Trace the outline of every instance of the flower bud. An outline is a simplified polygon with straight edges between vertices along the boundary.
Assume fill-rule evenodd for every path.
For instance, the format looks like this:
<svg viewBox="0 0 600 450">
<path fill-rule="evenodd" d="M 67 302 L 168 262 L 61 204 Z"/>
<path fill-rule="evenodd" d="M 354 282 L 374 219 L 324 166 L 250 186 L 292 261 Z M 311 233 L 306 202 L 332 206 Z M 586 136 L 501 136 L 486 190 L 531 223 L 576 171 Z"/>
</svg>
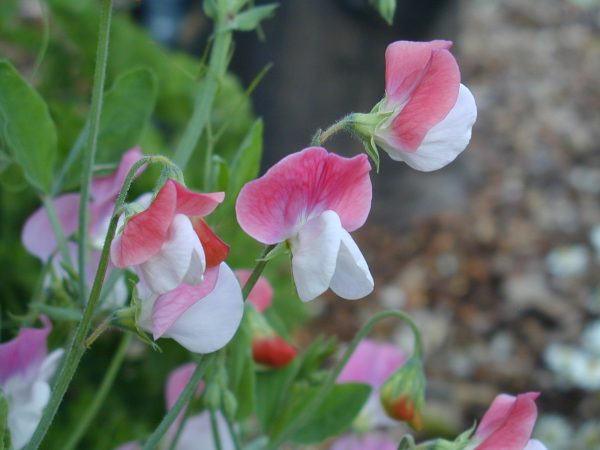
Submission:
<svg viewBox="0 0 600 450">
<path fill-rule="evenodd" d="M 424 403 L 425 385 L 426 381 L 424 375 L 421 361 L 413 355 L 405 364 L 386 380 L 380 391 L 380 400 L 388 416 L 399 421 L 404 421 L 408 423 L 416 430 L 421 429 L 422 425 L 421 409 Z"/>
<path fill-rule="evenodd" d="M 275 332 L 269 324 L 264 316 L 257 311 L 253 306 L 249 305 L 246 312 L 250 329 L 252 340 L 252 350 L 253 358 L 257 363 L 276 368 L 283 367 L 289 364 L 295 357 L 297 352 L 295 348 Z"/>
<path fill-rule="evenodd" d="M 232 420 L 234 419 L 237 411 L 238 405 L 237 399 L 233 393 L 229 390 L 225 390 L 223 394 L 223 411 L 226 417 Z"/>
</svg>

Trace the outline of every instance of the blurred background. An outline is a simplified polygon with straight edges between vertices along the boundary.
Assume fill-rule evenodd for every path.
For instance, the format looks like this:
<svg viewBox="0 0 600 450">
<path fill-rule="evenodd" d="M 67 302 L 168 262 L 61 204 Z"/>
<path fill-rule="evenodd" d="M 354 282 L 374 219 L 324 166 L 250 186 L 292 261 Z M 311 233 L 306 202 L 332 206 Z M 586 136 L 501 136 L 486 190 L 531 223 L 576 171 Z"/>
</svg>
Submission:
<svg viewBox="0 0 600 450">
<path fill-rule="evenodd" d="M 307 147 L 314 132 L 353 111 L 366 112 L 384 96 L 384 48 L 394 40 L 452 39 L 464 82 L 478 102 L 478 116 L 470 146 L 453 164 L 435 173 L 417 173 L 382 154 L 381 173 L 373 174 L 374 202 L 369 222 L 355 235 L 376 280 L 375 293 L 359 303 L 335 300 L 333 296 L 310 305 L 311 323 L 295 332 L 297 341 L 305 343 L 321 332 L 348 340 L 376 309 L 403 308 L 415 317 L 425 336 L 427 348 L 428 410 L 432 428 L 451 435 L 473 424 L 498 392 L 542 391 L 538 404 L 541 415 L 535 434 L 552 450 L 600 449 L 600 133 L 600 2 L 591 0 L 399 0 L 395 24 L 389 28 L 365 0 L 284 0 L 274 18 L 264 23 L 262 35 L 238 34 L 231 66 L 231 85 L 219 92 L 225 116 L 229 105 L 268 63 L 274 65 L 252 96 L 252 104 L 236 110 L 237 121 L 228 137 L 238 143 L 253 116 L 264 117 L 264 170 L 288 153 Z M 176 87 L 178 74 L 202 57 L 212 27 L 198 1 L 184 0 L 117 1 L 128 31 L 116 32 L 112 51 L 126 53 L 117 35 L 138 36 L 139 30 L 126 17 L 143 26 L 158 43 L 178 55 L 155 64 L 171 63 L 158 74 L 160 88 L 171 87 L 169 96 L 159 93 L 153 132 L 146 130 L 141 139 L 147 153 L 169 145 L 168 136 L 187 116 L 186 90 Z M 35 199 L 18 201 L 19 175 L 2 166 L 2 239 L 0 293 L 6 309 L 17 309 L 30 290 L 27 279 L 37 265 L 18 245 L 18 230 L 36 205 Z M 42 28 L 40 7 L 36 1 L 23 0 L 1 10 L 0 54 L 31 67 Z M 54 45 L 34 83 L 50 97 L 61 98 L 68 92 L 87 92 L 91 65 L 71 43 Z M 79 38 L 95 23 L 91 17 L 75 26 L 66 22 L 79 19 L 74 1 L 54 0 L 51 32 Z M 378 336 L 410 349 L 409 331 L 391 325 L 377 329 Z M 327 147 L 348 156 L 361 151 L 361 145 L 347 136 L 336 136 Z M 75 101 L 52 112 L 77 119 L 82 107 Z M 112 67 L 124 63 L 116 55 Z"/>
</svg>

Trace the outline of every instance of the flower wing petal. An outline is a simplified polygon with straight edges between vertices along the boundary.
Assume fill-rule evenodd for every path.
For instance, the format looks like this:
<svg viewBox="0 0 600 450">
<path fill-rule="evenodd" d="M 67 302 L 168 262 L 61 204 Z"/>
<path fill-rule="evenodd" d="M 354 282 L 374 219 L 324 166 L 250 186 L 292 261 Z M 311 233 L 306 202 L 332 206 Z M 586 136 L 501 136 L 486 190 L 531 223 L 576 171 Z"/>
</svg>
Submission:
<svg viewBox="0 0 600 450">
<path fill-rule="evenodd" d="M 347 231 L 342 230 L 341 235 L 341 243 L 337 260 L 335 271 L 330 283 L 331 289 L 339 296 L 343 298 L 352 300 L 362 298 L 371 293 L 374 287 L 374 282 L 369 270 L 367 263 L 355 242 Z"/>
</svg>

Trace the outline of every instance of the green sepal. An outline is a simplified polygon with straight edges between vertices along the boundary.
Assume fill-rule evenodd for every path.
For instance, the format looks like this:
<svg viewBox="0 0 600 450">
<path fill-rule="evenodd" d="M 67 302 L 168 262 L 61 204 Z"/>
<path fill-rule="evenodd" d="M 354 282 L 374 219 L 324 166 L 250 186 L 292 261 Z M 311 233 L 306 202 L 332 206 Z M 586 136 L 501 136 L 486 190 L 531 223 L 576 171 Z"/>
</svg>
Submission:
<svg viewBox="0 0 600 450">
<path fill-rule="evenodd" d="M 257 261 L 268 261 L 273 259 L 283 254 L 290 254 L 291 252 L 289 245 L 286 240 L 278 244 L 262 258 L 257 258 Z"/>
</svg>

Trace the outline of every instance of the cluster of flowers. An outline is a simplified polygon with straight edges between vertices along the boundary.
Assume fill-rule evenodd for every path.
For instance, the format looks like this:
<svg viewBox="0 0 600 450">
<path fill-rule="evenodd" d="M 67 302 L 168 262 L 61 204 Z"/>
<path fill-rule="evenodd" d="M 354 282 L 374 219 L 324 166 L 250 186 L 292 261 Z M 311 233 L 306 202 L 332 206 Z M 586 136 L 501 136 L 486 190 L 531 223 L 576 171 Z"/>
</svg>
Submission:
<svg viewBox="0 0 600 450">
<path fill-rule="evenodd" d="M 194 353 L 209 353 L 224 347 L 235 334 L 244 314 L 248 314 L 253 336 L 253 355 L 256 362 L 273 367 L 286 366 L 295 356 L 296 350 L 270 327 L 261 312 L 271 304 L 272 288 L 261 278 L 248 297 L 253 306 L 245 308 L 242 287 L 251 275 L 249 271 L 234 272 L 225 262 L 230 249 L 204 220 L 224 199 L 224 192 L 198 193 L 169 178 L 155 194 L 146 194 L 126 209 L 131 212 L 119 225 L 119 231 L 110 248 L 112 268 L 128 269 L 138 275 L 134 295 L 139 308 L 136 326 L 152 334 L 154 339 L 170 337 Z M 236 203 L 237 219 L 242 229 L 257 241 L 271 246 L 282 245 L 290 252 L 292 272 L 299 299 L 309 302 L 330 289 L 342 299 L 360 299 L 373 292 L 374 282 L 365 259 L 350 233 L 364 225 L 371 207 L 372 193 L 369 158 L 363 154 L 347 159 L 319 147 L 310 147 L 284 158 L 261 177 L 243 186 Z M 460 72 L 446 40 L 422 43 L 395 42 L 386 51 L 386 95 L 369 114 L 352 114 L 343 121 L 367 146 L 383 148 L 393 160 L 402 160 L 417 170 L 431 171 L 445 166 L 466 148 L 477 113 L 473 96 L 460 81 Z M 363 437 L 347 436 L 335 442 L 333 449 L 393 449 L 398 445 L 374 431 L 391 425 L 389 416 L 420 426 L 419 402 L 394 385 L 402 384 L 411 364 L 394 348 L 366 340 L 353 356 L 338 381 L 358 381 L 373 385 L 374 393 L 359 418 Z M 13 341 L 0 345 L 0 387 L 9 404 L 8 424 L 14 449 L 19 449 L 30 439 L 49 397 L 49 379 L 61 355 L 61 349 L 47 355 L 46 338 L 51 329 L 49 321 L 43 317 L 44 329 L 24 328 Z M 477 429 L 470 448 L 522 450 L 543 449 L 543 445 L 529 439 L 536 415 L 535 393 L 513 396 L 501 395 L 494 402 Z M 96 272 L 99 258 L 98 245 L 104 241 L 117 195 L 130 168 L 142 155 L 137 148 L 126 153 L 115 173 L 94 179 L 92 186 L 90 233 L 92 246 L 88 278 Z M 24 247 L 44 261 L 51 259 L 57 271 L 62 269 L 49 218 L 41 209 L 28 220 L 23 231 Z M 200 442 L 211 442 L 208 416 L 204 413 L 188 419 L 177 447 L 181 450 Z M 66 194 L 53 201 L 65 236 L 77 231 L 78 194 Z M 171 407 L 191 374 L 189 365 L 175 371 L 167 385 L 167 408 Z M 125 288 L 115 302 L 122 305 L 127 293 Z M 69 243 L 70 251 L 76 252 L 75 244 Z M 225 441 L 222 448 L 232 448 Z"/>
</svg>

